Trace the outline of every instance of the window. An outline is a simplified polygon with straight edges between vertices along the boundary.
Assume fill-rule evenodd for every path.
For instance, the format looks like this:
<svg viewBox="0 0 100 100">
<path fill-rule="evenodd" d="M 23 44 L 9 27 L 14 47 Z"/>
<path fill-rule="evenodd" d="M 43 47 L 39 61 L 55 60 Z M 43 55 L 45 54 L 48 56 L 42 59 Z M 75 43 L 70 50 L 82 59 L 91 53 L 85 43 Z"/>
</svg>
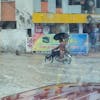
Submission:
<svg viewBox="0 0 100 100">
<path fill-rule="evenodd" d="M 56 0 L 56 8 L 62 8 L 62 0 Z"/>
<path fill-rule="evenodd" d="M 16 29 L 16 21 L 1 21 L 0 23 L 0 27 L 3 29 Z"/>
<path fill-rule="evenodd" d="M 27 33 L 28 37 L 32 37 L 32 30 L 31 29 L 27 29 Z"/>
<path fill-rule="evenodd" d="M 80 5 L 80 0 L 69 0 L 69 5 Z"/>
<path fill-rule="evenodd" d="M 100 8 L 100 0 L 96 0 L 96 4 L 97 8 Z"/>
<path fill-rule="evenodd" d="M 71 33 L 79 33 L 79 29 L 78 24 L 69 24 L 69 29 Z"/>
<path fill-rule="evenodd" d="M 41 0 L 41 2 L 48 2 L 48 0 Z"/>
</svg>

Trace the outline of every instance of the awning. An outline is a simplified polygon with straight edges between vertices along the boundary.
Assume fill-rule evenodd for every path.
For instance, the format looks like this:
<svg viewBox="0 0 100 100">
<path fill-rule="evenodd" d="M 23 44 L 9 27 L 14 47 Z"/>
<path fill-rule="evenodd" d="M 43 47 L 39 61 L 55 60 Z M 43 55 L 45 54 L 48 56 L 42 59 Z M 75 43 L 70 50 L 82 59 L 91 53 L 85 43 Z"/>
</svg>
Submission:
<svg viewBox="0 0 100 100">
<path fill-rule="evenodd" d="M 47 13 L 33 13 L 32 19 L 33 23 L 87 23 L 87 14 L 61 14 Z"/>
</svg>

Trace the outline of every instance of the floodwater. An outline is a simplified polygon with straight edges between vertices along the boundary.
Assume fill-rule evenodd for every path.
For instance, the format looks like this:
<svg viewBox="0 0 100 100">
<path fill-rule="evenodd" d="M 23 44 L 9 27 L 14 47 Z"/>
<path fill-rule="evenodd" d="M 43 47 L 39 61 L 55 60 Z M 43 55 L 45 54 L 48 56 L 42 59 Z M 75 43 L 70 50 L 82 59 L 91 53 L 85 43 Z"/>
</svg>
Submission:
<svg viewBox="0 0 100 100">
<path fill-rule="evenodd" d="M 50 63 L 44 61 L 44 55 L 38 54 L 25 54 L 18 56 L 17 56 L 14 54 L 7 53 L 4 53 L 0 54 L 0 98 L 4 96 L 5 96 L 25 91 L 39 87 L 48 85 L 53 84 L 61 83 L 66 82 L 74 83 L 91 82 L 95 82 L 100 83 L 100 54 L 92 55 L 92 54 L 89 56 L 73 56 L 72 59 L 72 63 L 70 64 L 63 64 L 59 62 Z"/>
</svg>

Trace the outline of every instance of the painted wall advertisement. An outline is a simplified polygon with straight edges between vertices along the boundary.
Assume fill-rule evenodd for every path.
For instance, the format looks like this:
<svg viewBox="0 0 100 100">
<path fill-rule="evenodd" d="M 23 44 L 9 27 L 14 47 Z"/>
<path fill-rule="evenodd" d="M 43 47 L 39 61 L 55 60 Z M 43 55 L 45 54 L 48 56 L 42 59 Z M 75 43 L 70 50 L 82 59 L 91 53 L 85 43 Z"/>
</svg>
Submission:
<svg viewBox="0 0 100 100">
<path fill-rule="evenodd" d="M 88 41 L 88 35 L 86 34 L 70 34 L 69 43 L 68 42 L 70 51 L 72 54 L 87 54 L 89 50 Z M 55 34 L 34 34 L 33 39 L 33 51 L 49 51 L 53 48 L 57 46 L 59 43 L 60 42 L 56 41 L 53 39 L 54 35 Z"/>
<path fill-rule="evenodd" d="M 54 35 L 55 34 L 34 34 L 33 39 L 33 51 L 52 51 L 50 50 L 59 44 L 59 43 L 60 42 L 56 41 L 53 39 Z"/>
<path fill-rule="evenodd" d="M 88 37 L 88 35 L 84 33 L 85 34 L 72 34 L 70 35 L 69 44 L 70 52 L 73 54 L 88 54 L 89 50 Z"/>
</svg>

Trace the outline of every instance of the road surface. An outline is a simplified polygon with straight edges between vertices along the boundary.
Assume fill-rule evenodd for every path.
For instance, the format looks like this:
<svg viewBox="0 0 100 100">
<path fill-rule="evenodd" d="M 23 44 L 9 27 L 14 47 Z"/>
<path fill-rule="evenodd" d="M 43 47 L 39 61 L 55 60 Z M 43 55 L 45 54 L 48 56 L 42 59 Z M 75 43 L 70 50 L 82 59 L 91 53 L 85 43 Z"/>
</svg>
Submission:
<svg viewBox="0 0 100 100">
<path fill-rule="evenodd" d="M 63 64 L 58 62 L 50 63 L 45 63 L 44 60 L 44 55 L 36 54 L 30 55 L 32 54 L 25 54 L 18 56 L 14 55 L 16 54 L 5 53 L 1 53 L 0 56 L 0 97 L 2 97 L 8 95 L 13 94 L 24 91 L 47 85 L 59 83 L 66 82 L 74 83 L 89 82 L 96 82 L 100 83 L 100 55 L 99 53 L 94 55 L 92 54 L 91 54 L 88 56 L 73 56 L 72 60 L 73 59 L 71 64 Z"/>
</svg>

